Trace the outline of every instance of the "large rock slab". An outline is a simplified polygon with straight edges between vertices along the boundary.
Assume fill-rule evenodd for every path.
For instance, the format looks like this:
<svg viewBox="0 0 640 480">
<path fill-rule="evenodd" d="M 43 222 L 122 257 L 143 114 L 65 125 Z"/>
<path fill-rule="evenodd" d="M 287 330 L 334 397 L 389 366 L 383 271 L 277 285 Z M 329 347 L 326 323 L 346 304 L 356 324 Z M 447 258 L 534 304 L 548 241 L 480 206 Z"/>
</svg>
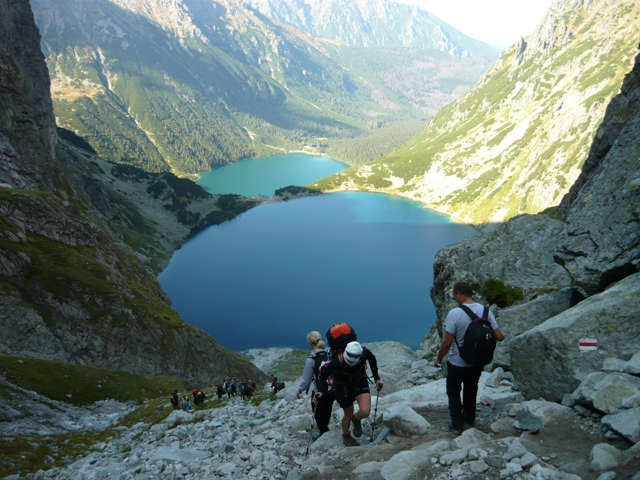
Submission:
<svg viewBox="0 0 640 480">
<path fill-rule="evenodd" d="M 613 356 L 629 359 L 640 349 L 640 323 L 638 319 L 638 299 L 640 295 L 640 274 L 633 274 L 602 293 L 589 298 L 514 339 L 511 351 L 511 363 L 515 381 L 526 398 L 542 398 L 552 401 L 561 401 L 564 394 L 573 392 L 587 374 L 600 370 L 604 359 Z M 587 338 L 597 340 L 597 349 L 585 350 L 580 348 L 580 341 Z"/>
<path fill-rule="evenodd" d="M 484 235 L 469 238 L 444 248 L 438 252 L 434 260 L 434 283 L 431 289 L 431 296 L 437 311 L 436 321 L 438 331 L 442 331 L 442 323 L 449 309 L 458 305 L 453 298 L 452 288 L 455 281 L 464 280 L 480 284 L 489 279 L 501 279 L 506 285 L 523 288 L 526 301 L 536 297 L 535 292 L 557 290 L 571 286 L 571 280 L 566 270 L 555 262 L 553 256 L 563 232 L 564 224 L 545 215 L 519 215 L 502 224 L 484 230 Z M 476 301 L 483 303 L 487 303 L 481 292 L 476 292 Z"/>
<path fill-rule="evenodd" d="M 561 203 L 557 212 L 567 221 L 566 237 L 559 250 L 567 268 L 572 272 L 574 283 L 590 293 L 602 291 L 605 287 L 639 269 L 640 249 L 640 230 L 637 225 L 640 214 L 640 145 L 638 141 L 640 135 L 640 69 L 637 57 L 634 69 L 625 77 L 620 94 L 613 99 L 607 108 L 606 114 L 596 134 L 588 157 L 583 166 L 581 174 Z"/>
<path fill-rule="evenodd" d="M 633 443 L 636 443 L 640 442 L 640 407 L 619 411 L 611 415 L 607 415 L 602 418 L 602 423 L 626 438 Z"/>
<path fill-rule="evenodd" d="M 568 287 L 539 297 L 528 303 L 501 310 L 498 319 L 500 329 L 505 333 L 505 340 L 498 343 L 494 356 L 493 366 L 511 369 L 510 348 L 513 341 L 516 336 L 536 326 L 570 308 L 584 298 L 575 288 Z"/>
<path fill-rule="evenodd" d="M 621 407 L 623 401 L 640 390 L 640 379 L 631 375 L 620 373 L 611 373 L 595 385 L 592 397 L 593 406 L 600 411 L 609 414 L 617 412 Z"/>
<path fill-rule="evenodd" d="M 444 409 L 448 408 L 448 400 L 446 392 L 446 379 L 441 379 L 417 386 L 379 398 L 379 407 L 383 412 L 387 409 L 394 405 L 405 404 L 409 406 L 417 412 L 422 413 L 432 409 Z M 482 372 L 478 387 L 477 402 L 486 397 L 496 402 L 516 402 L 520 397 L 520 393 L 513 391 L 510 386 L 504 386 L 494 387 L 486 384 L 493 378 L 490 372 Z"/>
</svg>

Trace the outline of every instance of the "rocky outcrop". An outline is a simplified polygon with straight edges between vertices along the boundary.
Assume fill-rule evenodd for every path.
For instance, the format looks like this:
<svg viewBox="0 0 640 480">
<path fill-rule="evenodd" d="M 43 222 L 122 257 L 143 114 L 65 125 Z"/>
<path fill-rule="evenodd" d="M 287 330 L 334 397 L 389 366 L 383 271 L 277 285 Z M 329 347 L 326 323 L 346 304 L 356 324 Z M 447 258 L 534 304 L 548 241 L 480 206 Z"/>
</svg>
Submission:
<svg viewBox="0 0 640 480">
<path fill-rule="evenodd" d="M 0 185 L 27 190 L 53 190 L 55 181 L 60 179 L 54 153 L 56 136 L 55 121 L 50 94 L 50 83 L 48 73 L 40 46 L 40 37 L 28 2 L 1 2 L 0 7 L 0 32 L 2 36 L 0 49 Z"/>
<path fill-rule="evenodd" d="M 151 374 L 175 375 L 191 383 L 205 384 L 226 376 L 237 376 L 266 382 L 267 376 L 239 355 L 225 350 L 203 332 L 186 324 L 169 305 L 169 301 L 150 271 L 133 251 L 115 237 L 106 219 L 123 206 L 108 208 L 109 195 L 91 195 L 100 190 L 97 185 L 78 181 L 78 167 L 63 149 L 56 150 L 54 117 L 48 90 L 49 78 L 38 44 L 38 35 L 27 0 L 2 3 L 0 26 L 0 104 L 3 117 L 0 126 L 0 170 L 3 176 L 0 188 L 0 334 L 0 353 L 64 361 Z M 100 169 L 98 162 L 92 168 Z"/>
<path fill-rule="evenodd" d="M 605 358 L 614 357 L 628 360 L 638 351 L 640 335 L 637 300 L 640 295 L 640 273 L 631 276 L 602 293 L 593 296 L 538 325 L 513 339 L 511 350 L 511 368 L 525 398 L 544 398 L 554 401 L 561 401 L 564 394 L 573 392 L 585 376 L 600 369 Z M 580 347 L 581 341 L 595 341 L 597 348 Z"/>
<path fill-rule="evenodd" d="M 602 291 L 606 286 L 640 269 L 640 168 L 638 161 L 640 152 L 640 57 L 636 57 L 636 63 L 632 71 L 625 77 L 620 94 L 613 99 L 597 132 L 591 150 L 580 177 L 559 206 L 559 217 L 567 222 L 566 237 L 562 242 L 558 252 L 577 285 L 590 292 Z"/>
<path fill-rule="evenodd" d="M 620 93 L 613 101 L 600 127 L 582 174 L 555 213 L 516 217 L 505 223 L 485 229 L 485 234 L 444 249 L 437 255 L 435 265 L 436 278 L 432 290 L 440 331 L 444 316 L 452 305 L 451 288 L 455 280 L 466 280 L 479 286 L 479 301 L 487 302 L 487 296 L 481 288 L 484 280 L 492 276 L 504 282 L 506 288 L 517 288 L 522 297 L 516 304 L 494 307 L 500 325 L 512 338 L 497 350 L 496 363 L 512 370 L 515 380 L 527 398 L 544 398 L 557 401 L 577 387 L 585 376 L 600 367 L 604 358 L 614 356 L 627 361 L 640 349 L 637 298 L 640 292 L 640 182 L 640 165 L 637 161 L 640 149 L 640 55 L 632 71 L 625 78 Z M 597 341 L 597 349 L 580 349 L 580 340 Z"/>
</svg>

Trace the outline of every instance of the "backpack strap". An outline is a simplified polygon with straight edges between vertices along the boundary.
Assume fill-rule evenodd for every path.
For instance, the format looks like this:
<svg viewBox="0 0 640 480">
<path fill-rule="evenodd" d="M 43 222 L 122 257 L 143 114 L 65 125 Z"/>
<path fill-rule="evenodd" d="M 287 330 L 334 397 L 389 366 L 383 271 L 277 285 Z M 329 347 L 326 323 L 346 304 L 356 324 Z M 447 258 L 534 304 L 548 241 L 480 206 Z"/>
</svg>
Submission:
<svg viewBox="0 0 640 480">
<path fill-rule="evenodd" d="M 474 321 L 479 318 L 470 308 L 463 304 L 458 306 Z M 484 306 L 483 309 L 483 314 L 482 318 L 484 318 L 488 320 L 489 308 L 488 306 Z"/>
<path fill-rule="evenodd" d="M 478 318 L 479 318 L 470 308 L 463 304 L 459 305 L 459 307 L 472 319 L 470 320 L 474 320 Z"/>
</svg>

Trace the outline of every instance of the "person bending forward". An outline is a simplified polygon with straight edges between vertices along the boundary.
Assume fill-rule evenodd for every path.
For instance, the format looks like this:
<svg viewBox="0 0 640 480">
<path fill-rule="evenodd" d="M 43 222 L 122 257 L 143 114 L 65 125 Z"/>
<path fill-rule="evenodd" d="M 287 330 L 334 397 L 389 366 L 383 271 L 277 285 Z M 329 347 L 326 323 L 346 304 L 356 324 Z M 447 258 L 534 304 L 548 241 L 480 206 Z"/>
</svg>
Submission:
<svg viewBox="0 0 640 480">
<path fill-rule="evenodd" d="M 371 396 L 366 368 L 366 364 L 368 361 L 378 392 L 383 388 L 383 383 L 379 377 L 376 358 L 372 352 L 355 341 L 348 344 L 343 352 L 333 354 L 330 361 L 321 367 L 318 382 L 318 392 L 314 398 L 315 403 L 320 401 L 323 395 L 328 395 L 328 378 L 332 377 L 335 390 L 335 399 L 343 410 L 344 414 L 341 425 L 342 429 L 343 441 L 346 446 L 355 446 L 359 443 L 351 436 L 350 429 L 351 423 L 353 423 L 353 435 L 359 438 L 362 434 L 362 420 L 369 416 L 371 408 Z M 359 410 L 354 414 L 354 401 L 358 403 Z"/>
</svg>

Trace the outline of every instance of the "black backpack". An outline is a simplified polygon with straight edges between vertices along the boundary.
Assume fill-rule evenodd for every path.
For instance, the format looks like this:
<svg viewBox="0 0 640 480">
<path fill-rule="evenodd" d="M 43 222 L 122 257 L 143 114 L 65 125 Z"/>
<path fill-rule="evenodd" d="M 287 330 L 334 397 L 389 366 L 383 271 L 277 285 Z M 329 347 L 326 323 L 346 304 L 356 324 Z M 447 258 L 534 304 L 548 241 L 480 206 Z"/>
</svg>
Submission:
<svg viewBox="0 0 640 480">
<path fill-rule="evenodd" d="M 469 325 L 464 335 L 464 342 L 461 347 L 454 336 L 457 345 L 461 356 L 464 361 L 473 365 L 479 365 L 483 366 L 492 362 L 497 340 L 493 329 L 488 319 L 489 307 L 485 306 L 482 317 L 478 317 L 471 309 L 464 305 L 460 305 L 460 308 L 465 311 L 472 321 Z"/>
<path fill-rule="evenodd" d="M 311 380 L 315 383 L 317 389 L 319 374 L 320 376 L 320 370 L 325 361 L 328 361 L 328 354 L 326 350 L 317 350 L 307 357 L 314 360 L 313 374 Z M 306 392 L 307 394 L 311 386 L 311 382 Z"/>
<path fill-rule="evenodd" d="M 348 343 L 353 341 L 357 341 L 357 336 L 355 331 L 351 326 L 346 323 L 340 323 L 332 326 L 326 333 L 327 343 L 333 352 L 339 352 L 344 351 Z"/>
</svg>

